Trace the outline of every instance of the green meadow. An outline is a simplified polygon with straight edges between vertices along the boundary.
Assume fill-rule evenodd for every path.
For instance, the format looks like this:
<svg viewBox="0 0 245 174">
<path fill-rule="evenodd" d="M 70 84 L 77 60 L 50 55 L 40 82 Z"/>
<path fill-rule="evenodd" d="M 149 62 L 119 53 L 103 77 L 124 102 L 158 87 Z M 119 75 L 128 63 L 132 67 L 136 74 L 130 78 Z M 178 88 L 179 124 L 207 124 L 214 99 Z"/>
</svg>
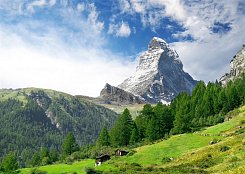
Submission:
<svg viewBox="0 0 245 174">
<path fill-rule="evenodd" d="M 94 168 L 94 170 L 101 171 L 104 173 L 210 173 L 241 174 L 245 173 L 245 106 L 244 106 L 229 113 L 230 120 L 215 126 L 210 127 L 198 132 L 188 134 L 174 135 L 167 139 L 133 149 L 134 153 L 130 153 L 129 155 L 122 157 L 112 157 L 112 159 L 104 163 L 100 166 Z M 39 167 L 40 170 L 46 171 L 50 174 L 73 173 L 81 174 L 86 173 L 85 169 L 89 167 L 94 167 L 94 159 L 88 159 L 68 165 L 69 164 L 58 164 Z M 29 174 L 31 169 L 22 169 L 21 174 Z M 214 144 L 210 145 L 211 140 L 216 142 Z"/>
</svg>

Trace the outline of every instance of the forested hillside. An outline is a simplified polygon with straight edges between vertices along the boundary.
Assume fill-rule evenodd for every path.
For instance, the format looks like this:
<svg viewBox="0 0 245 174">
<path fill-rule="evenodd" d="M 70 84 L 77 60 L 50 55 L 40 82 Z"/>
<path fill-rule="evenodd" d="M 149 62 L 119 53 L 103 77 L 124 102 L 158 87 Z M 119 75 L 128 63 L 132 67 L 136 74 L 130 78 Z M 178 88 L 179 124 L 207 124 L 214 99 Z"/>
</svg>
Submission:
<svg viewBox="0 0 245 174">
<path fill-rule="evenodd" d="M 125 109 L 124 111 L 118 119 L 114 126 L 110 131 L 110 144 L 115 147 L 122 146 L 132 145 L 139 142 L 151 142 L 174 134 L 178 134 L 197 131 L 204 127 L 214 125 L 230 118 L 225 118 L 225 114 L 237 107 L 245 104 L 245 75 L 233 82 L 231 82 L 224 87 L 218 82 L 205 84 L 202 80 L 194 89 L 191 95 L 185 92 L 181 93 L 173 100 L 169 106 L 159 103 L 155 106 L 151 106 L 150 104 L 146 104 L 138 117 L 134 121 L 128 109 Z"/>
<path fill-rule="evenodd" d="M 52 146 L 59 150 L 64 138 L 68 132 L 73 132 L 79 145 L 90 144 L 95 142 L 102 127 L 106 125 L 110 128 L 114 123 L 117 117 L 117 114 L 110 110 L 93 104 L 64 93 L 48 90 L 37 89 L 31 88 L 33 89 L 1 90 L 0 91 L 0 158 L 9 151 L 16 151 L 18 156 L 25 156 L 27 158 L 33 154 L 33 150 L 39 150 L 42 145 L 48 148 Z"/>
</svg>

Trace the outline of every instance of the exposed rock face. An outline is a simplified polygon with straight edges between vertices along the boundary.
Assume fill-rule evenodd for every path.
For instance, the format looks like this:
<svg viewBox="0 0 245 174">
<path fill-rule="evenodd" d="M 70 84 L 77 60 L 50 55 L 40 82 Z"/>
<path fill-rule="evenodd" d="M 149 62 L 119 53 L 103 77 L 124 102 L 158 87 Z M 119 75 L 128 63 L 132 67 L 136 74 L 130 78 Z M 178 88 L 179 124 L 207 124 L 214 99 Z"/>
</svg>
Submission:
<svg viewBox="0 0 245 174">
<path fill-rule="evenodd" d="M 220 78 L 220 83 L 221 81 L 222 85 L 226 85 L 228 82 L 233 80 L 237 78 L 243 73 L 245 73 L 245 45 L 243 45 L 243 47 L 233 58 L 230 63 L 230 73 L 225 74 L 225 75 Z"/>
<path fill-rule="evenodd" d="M 139 64 L 136 69 L 136 71 L 131 77 L 127 79 L 121 84 L 118 87 L 135 95 L 140 96 L 150 103 L 155 103 L 160 101 L 165 102 L 169 102 L 181 92 L 186 90 L 189 94 L 198 82 L 199 81 L 194 80 L 189 74 L 183 71 L 183 65 L 176 51 L 171 48 L 164 40 L 156 37 L 154 37 L 151 41 L 148 47 L 148 50 L 141 55 L 139 60 Z"/>
<path fill-rule="evenodd" d="M 103 89 L 102 90 L 100 94 L 100 99 L 103 99 L 101 100 L 105 102 L 103 103 L 112 104 L 114 103 L 119 104 L 132 104 L 136 103 L 140 104 L 141 103 L 145 103 L 140 97 L 134 96 L 134 95 L 119 88 L 112 86 L 111 85 L 107 83 Z"/>
</svg>

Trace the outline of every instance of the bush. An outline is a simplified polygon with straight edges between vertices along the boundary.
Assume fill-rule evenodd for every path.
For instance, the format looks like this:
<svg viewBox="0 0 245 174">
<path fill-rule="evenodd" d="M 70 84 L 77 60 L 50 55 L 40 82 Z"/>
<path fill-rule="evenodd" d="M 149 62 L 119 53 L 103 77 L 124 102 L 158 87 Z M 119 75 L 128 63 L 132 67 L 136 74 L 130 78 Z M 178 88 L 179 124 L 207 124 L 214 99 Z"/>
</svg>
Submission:
<svg viewBox="0 0 245 174">
<path fill-rule="evenodd" d="M 230 147 L 228 146 L 221 146 L 220 151 L 223 152 L 224 152 L 230 149 Z"/>
<path fill-rule="evenodd" d="M 140 164 L 136 163 L 132 163 L 129 165 L 136 167 L 142 167 Z"/>
<path fill-rule="evenodd" d="M 85 168 L 85 170 L 86 174 L 102 174 L 102 172 L 100 171 L 95 170 L 94 168 L 88 167 L 89 168 Z"/>
<path fill-rule="evenodd" d="M 241 120 L 240 123 L 241 124 L 245 124 L 245 120 Z"/>
<path fill-rule="evenodd" d="M 172 160 L 168 157 L 163 157 L 161 161 L 163 163 L 167 163 L 171 161 Z"/>
<path fill-rule="evenodd" d="M 45 171 L 40 170 L 36 168 L 35 168 L 31 170 L 29 174 L 47 174 L 47 172 Z"/>
<path fill-rule="evenodd" d="M 199 160 L 197 161 L 196 161 L 195 165 L 202 169 L 208 168 L 215 165 L 216 163 L 217 162 L 213 159 L 211 154 L 207 154 L 207 156 L 205 156 Z"/>
<path fill-rule="evenodd" d="M 134 150 L 130 150 L 130 151 L 127 155 L 127 156 L 131 156 L 135 154 L 137 152 Z"/>
</svg>

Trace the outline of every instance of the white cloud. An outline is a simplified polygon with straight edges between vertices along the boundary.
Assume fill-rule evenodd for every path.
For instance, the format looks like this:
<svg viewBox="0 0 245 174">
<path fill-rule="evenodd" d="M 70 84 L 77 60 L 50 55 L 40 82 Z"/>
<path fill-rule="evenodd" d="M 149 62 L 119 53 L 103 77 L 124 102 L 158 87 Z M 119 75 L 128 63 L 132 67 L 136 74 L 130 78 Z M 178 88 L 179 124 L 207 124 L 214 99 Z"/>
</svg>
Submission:
<svg viewBox="0 0 245 174">
<path fill-rule="evenodd" d="M 122 14 L 126 13 L 129 15 L 133 15 L 137 14 L 141 16 L 141 21 L 144 27 L 149 27 L 154 31 L 161 28 L 167 29 L 170 28 L 161 22 L 165 18 L 169 18 L 179 24 L 185 31 L 178 31 L 172 35 L 172 36 L 181 40 L 172 44 L 178 52 L 186 70 L 197 79 L 201 79 L 206 81 L 218 79 L 223 74 L 228 71 L 230 59 L 241 47 L 244 43 L 245 37 L 244 33 L 245 29 L 244 8 L 245 6 L 243 0 L 233 0 L 232 3 L 228 0 L 203 0 L 201 1 L 187 0 L 131 0 L 127 2 L 131 5 L 126 10 L 122 8 L 121 12 Z M 221 24 L 226 24 L 230 26 L 230 31 L 224 33 L 220 32 L 214 33 L 212 29 L 217 22 Z M 144 6 L 143 10 L 138 10 L 134 8 L 138 2 L 145 5 Z M 194 40 L 192 41 L 181 41 L 191 36 Z"/>
<path fill-rule="evenodd" d="M 131 32 L 131 30 L 128 23 L 124 22 L 119 23 L 121 24 L 115 24 L 111 23 L 109 26 L 109 30 L 108 33 L 110 34 L 114 34 L 119 37 L 126 37 L 130 36 Z"/>
<path fill-rule="evenodd" d="M 85 9 L 85 4 L 83 3 L 79 3 L 78 2 L 77 7 L 78 12 L 83 12 Z"/>
<path fill-rule="evenodd" d="M 34 8 L 37 7 L 42 7 L 48 4 L 46 1 L 47 0 L 37 0 L 32 2 L 28 5 L 27 9 L 29 9 L 27 10 L 33 13 L 35 12 Z"/>
<path fill-rule="evenodd" d="M 90 12 L 88 16 L 88 20 L 91 25 L 91 28 L 92 26 L 94 32 L 101 32 L 104 28 L 104 23 L 98 20 L 98 15 L 99 17 L 98 11 L 97 13 L 96 8 L 94 4 L 88 4 L 88 9 L 86 9 Z"/>
<path fill-rule="evenodd" d="M 60 25 L 56 23 L 52 23 L 52 19 L 47 21 L 27 19 L 15 24 L 8 24 L 0 21 L 0 67 L 1 71 L 0 76 L 0 88 L 15 88 L 32 87 L 49 88 L 73 94 L 87 95 L 92 96 L 98 96 L 100 91 L 107 82 L 113 85 L 117 85 L 123 81 L 134 70 L 135 64 L 124 60 L 125 58 L 118 55 L 102 47 L 105 41 L 102 31 L 104 26 L 103 22 L 99 20 L 99 15 L 94 4 L 86 4 L 83 13 L 77 9 L 67 7 L 58 10 L 59 14 L 55 14 L 62 17 L 62 23 L 67 25 Z M 64 0 L 62 3 L 65 4 Z"/>
<path fill-rule="evenodd" d="M 131 10 L 130 4 L 128 0 L 119 0 L 119 5 L 120 9 L 122 12 L 123 13 L 129 13 Z"/>
<path fill-rule="evenodd" d="M 49 4 L 50 6 L 54 6 L 56 4 L 56 0 L 49 0 Z"/>
<path fill-rule="evenodd" d="M 43 44 L 33 46 L 22 39 L 22 37 L 17 34 L 13 34 L 12 32 L 6 32 L 0 27 L 0 67 L 1 71 L 0 76 L 0 88 L 13 88 L 32 87 L 49 88 L 73 94 L 77 94 L 93 96 L 98 96 L 101 89 L 102 89 L 106 82 L 116 85 L 122 82 L 125 78 L 129 76 L 135 65 L 131 62 L 125 63 L 122 58 L 108 51 L 100 49 L 94 49 L 87 47 L 80 47 L 77 49 L 67 49 L 67 45 L 57 40 L 56 36 L 49 35 L 48 38 L 54 43 L 50 44 L 43 37 L 42 42 L 47 44 L 46 48 Z M 52 48 L 47 49 L 47 46 Z"/>
</svg>

